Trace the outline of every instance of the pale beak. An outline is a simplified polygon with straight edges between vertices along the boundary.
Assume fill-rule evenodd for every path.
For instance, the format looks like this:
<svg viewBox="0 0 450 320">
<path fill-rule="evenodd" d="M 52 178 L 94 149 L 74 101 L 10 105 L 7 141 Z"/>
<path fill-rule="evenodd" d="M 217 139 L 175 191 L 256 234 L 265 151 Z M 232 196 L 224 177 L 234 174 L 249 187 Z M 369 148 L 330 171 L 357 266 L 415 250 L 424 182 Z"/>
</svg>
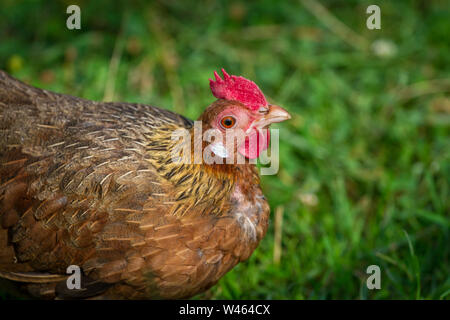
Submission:
<svg viewBox="0 0 450 320">
<path fill-rule="evenodd" d="M 259 119 L 253 122 L 251 126 L 247 129 L 247 133 L 248 133 L 254 128 L 261 129 L 265 128 L 271 124 L 274 123 L 281 122 L 287 120 L 291 118 L 290 114 L 284 109 L 276 105 L 270 105 L 269 104 L 267 113 L 263 114 L 263 116 Z"/>
</svg>

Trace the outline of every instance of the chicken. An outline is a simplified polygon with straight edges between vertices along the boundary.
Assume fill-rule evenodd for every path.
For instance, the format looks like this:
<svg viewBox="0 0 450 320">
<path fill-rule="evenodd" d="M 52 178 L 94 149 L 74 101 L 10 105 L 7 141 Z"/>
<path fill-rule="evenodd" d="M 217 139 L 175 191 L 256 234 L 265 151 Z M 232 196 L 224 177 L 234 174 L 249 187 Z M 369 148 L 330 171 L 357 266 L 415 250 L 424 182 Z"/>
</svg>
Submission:
<svg viewBox="0 0 450 320">
<path fill-rule="evenodd" d="M 270 125 L 290 118 L 288 112 L 277 106 L 268 104 L 262 92 L 251 80 L 227 74 L 222 68 L 223 80 L 215 71 L 215 80 L 210 80 L 210 87 L 216 99 L 199 118 L 203 131 L 211 130 L 217 133 L 244 132 L 240 145 L 230 147 L 225 138 L 218 138 L 211 143 L 195 137 L 195 123 L 180 115 L 152 106 L 128 103 L 96 102 L 31 87 L 0 71 L 0 276 L 20 283 L 33 295 L 42 298 L 169 299 L 187 298 L 207 290 L 238 263 L 248 259 L 266 233 L 270 209 L 259 185 L 259 175 L 253 163 L 206 162 L 207 156 L 195 161 L 195 150 L 206 151 L 215 159 L 227 160 L 236 153 L 243 159 L 255 159 L 268 145 L 270 136 L 262 130 Z M 180 142 L 172 136 L 175 131 L 191 133 L 189 148 L 179 152 L 187 161 L 174 161 L 173 155 Z M 81 288 L 68 286 L 68 266 L 77 266 L 81 272 Z"/>
</svg>

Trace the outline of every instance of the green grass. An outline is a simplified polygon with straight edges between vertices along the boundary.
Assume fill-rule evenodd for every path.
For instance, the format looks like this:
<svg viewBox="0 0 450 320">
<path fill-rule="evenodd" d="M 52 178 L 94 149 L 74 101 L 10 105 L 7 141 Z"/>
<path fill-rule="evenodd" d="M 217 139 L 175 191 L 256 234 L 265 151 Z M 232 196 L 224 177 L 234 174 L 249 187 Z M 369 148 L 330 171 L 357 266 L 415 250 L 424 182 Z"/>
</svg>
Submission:
<svg viewBox="0 0 450 320">
<path fill-rule="evenodd" d="M 262 186 L 272 208 L 271 225 L 266 236 L 249 261 L 240 264 L 213 288 L 196 298 L 228 299 L 450 299 L 449 231 L 450 223 L 450 48 L 449 44 L 450 16 L 447 1 L 377 1 L 381 8 L 382 29 L 370 31 L 365 27 L 365 9 L 374 1 L 320 1 L 330 12 L 363 39 L 361 43 L 354 43 L 326 28 L 327 17 L 317 18 L 298 1 L 206 2 L 167 1 L 147 4 L 141 0 L 114 5 L 109 1 L 68 1 L 64 2 L 3 0 L 0 12 L 0 68 L 39 87 L 96 100 L 104 99 L 153 104 L 196 118 L 213 99 L 207 83 L 214 70 L 224 67 L 231 73 L 244 75 L 258 83 L 270 100 L 285 107 L 294 115 L 292 120 L 280 125 L 280 170 L 278 175 L 262 177 Z M 274 210 L 277 206 L 284 210 L 281 246 L 282 254 L 279 263 L 274 262 Z M 77 32 L 65 29 L 66 5 L 78 3 L 82 11 L 82 29 Z M 365 269 L 373 263 L 381 267 L 381 290 L 367 290 Z M 375 42 L 387 49 L 387 55 L 377 54 L 370 47 Z M 114 52 L 117 60 L 110 63 Z"/>
</svg>

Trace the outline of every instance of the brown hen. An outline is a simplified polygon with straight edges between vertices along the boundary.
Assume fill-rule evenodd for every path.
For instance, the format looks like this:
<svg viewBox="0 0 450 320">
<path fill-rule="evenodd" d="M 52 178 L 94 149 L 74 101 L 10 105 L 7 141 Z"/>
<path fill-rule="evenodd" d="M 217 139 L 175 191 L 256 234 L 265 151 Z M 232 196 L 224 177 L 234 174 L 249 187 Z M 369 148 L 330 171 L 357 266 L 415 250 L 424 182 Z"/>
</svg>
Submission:
<svg viewBox="0 0 450 320">
<path fill-rule="evenodd" d="M 266 232 L 270 209 L 259 187 L 259 177 L 254 164 L 210 163 L 202 156 L 195 161 L 195 149 L 206 150 L 207 142 L 194 138 L 182 155 L 191 162 L 175 162 L 172 155 L 179 141 L 173 138 L 173 132 L 179 130 L 195 135 L 193 122 L 180 115 L 155 107 L 141 104 L 96 102 L 30 87 L 0 70 L 0 276 L 23 284 L 33 295 L 44 298 L 107 298 L 111 299 L 186 298 L 207 290 L 240 261 L 248 259 Z M 215 72 L 216 80 L 210 82 L 212 92 L 218 99 L 207 108 L 200 118 L 202 129 L 225 133 L 238 129 L 244 131 L 244 141 L 230 149 L 224 139 L 214 140 L 209 155 L 226 161 L 231 154 L 248 159 L 255 159 L 268 146 L 269 134 L 261 132 L 271 123 L 290 118 L 285 110 L 267 103 L 262 93 L 254 83 L 242 77 L 229 76 L 225 71 L 223 81 Z M 72 265 L 79 266 L 82 272 L 81 289 L 69 289 L 66 282 L 67 268 Z"/>
</svg>

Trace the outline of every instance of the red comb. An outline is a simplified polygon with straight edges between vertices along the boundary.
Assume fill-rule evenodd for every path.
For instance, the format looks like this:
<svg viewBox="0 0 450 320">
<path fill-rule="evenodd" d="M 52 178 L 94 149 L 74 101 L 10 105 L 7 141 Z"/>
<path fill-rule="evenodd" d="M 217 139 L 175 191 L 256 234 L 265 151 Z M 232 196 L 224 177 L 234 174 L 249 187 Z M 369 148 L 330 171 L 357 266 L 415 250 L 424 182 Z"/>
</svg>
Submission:
<svg viewBox="0 0 450 320">
<path fill-rule="evenodd" d="M 224 79 L 221 79 L 217 72 L 215 70 L 214 75 L 216 80 L 214 81 L 210 79 L 210 87 L 213 94 L 217 99 L 235 100 L 240 102 L 253 111 L 259 110 L 259 108 L 268 104 L 263 94 L 257 85 L 253 82 L 240 76 L 228 75 L 222 67 L 222 71 Z"/>
</svg>

